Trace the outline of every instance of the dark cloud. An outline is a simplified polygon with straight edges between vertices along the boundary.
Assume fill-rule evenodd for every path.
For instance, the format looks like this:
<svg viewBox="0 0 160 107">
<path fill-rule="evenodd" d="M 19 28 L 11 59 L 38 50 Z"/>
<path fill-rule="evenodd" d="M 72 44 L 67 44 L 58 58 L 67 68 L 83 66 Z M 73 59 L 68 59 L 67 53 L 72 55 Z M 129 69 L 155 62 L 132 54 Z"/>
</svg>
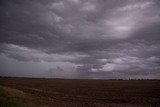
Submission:
<svg viewBox="0 0 160 107">
<path fill-rule="evenodd" d="M 0 61 L 6 66 L 1 66 L 1 75 L 26 76 L 32 76 L 48 77 L 50 73 L 53 73 L 55 78 L 57 77 L 64 78 L 124 78 L 137 76 L 137 78 L 159 78 L 160 62 L 160 15 L 159 6 L 160 2 L 157 0 L 98 0 L 41 0 L 1 0 L 0 3 L 0 57 Z M 23 66 L 16 70 L 19 64 Z M 14 72 L 11 73 L 12 68 L 14 68 Z M 27 68 L 23 65 L 27 64 Z M 41 66 L 42 62 L 44 66 Z M 38 70 L 41 72 L 36 72 Z"/>
</svg>

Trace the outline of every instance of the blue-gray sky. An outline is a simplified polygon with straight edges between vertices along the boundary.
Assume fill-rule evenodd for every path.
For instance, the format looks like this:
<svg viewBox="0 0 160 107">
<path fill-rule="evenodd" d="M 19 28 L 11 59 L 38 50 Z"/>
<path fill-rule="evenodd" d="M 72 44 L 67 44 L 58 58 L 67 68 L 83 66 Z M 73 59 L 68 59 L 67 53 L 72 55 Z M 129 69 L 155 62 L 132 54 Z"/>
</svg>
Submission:
<svg viewBox="0 0 160 107">
<path fill-rule="evenodd" d="M 1 0 L 0 3 L 0 76 L 13 76 L 40 77 L 71 78 L 105 79 L 118 78 L 126 79 L 131 78 L 139 78 L 160 79 L 160 0 Z"/>
</svg>

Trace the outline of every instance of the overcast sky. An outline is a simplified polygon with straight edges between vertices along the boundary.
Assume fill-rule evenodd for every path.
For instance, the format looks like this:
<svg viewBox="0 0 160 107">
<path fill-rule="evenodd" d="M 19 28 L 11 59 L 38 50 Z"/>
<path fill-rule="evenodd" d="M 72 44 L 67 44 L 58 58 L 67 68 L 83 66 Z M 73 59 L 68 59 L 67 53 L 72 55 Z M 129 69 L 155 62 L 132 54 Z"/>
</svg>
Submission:
<svg viewBox="0 0 160 107">
<path fill-rule="evenodd" d="M 139 78 L 160 79 L 160 0 L 0 0 L 0 76 L 47 77 L 52 78 L 71 78 L 94 79 L 113 79 L 120 78 L 124 79 L 133 78 Z"/>
</svg>

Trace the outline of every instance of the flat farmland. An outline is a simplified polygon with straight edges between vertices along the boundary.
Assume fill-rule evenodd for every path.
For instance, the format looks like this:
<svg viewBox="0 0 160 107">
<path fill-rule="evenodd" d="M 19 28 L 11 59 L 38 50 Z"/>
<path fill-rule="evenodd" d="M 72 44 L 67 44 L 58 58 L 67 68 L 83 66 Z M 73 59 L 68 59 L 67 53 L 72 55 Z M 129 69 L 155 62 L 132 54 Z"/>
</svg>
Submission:
<svg viewBox="0 0 160 107">
<path fill-rule="evenodd" d="M 27 96 L 29 96 L 22 100 L 25 102 L 29 102 L 28 101 L 36 105 L 37 105 L 37 107 L 41 106 L 48 107 L 159 107 L 160 105 L 160 81 L 158 80 L 89 80 L 67 79 L 59 79 L 27 78 L 0 78 L 0 86 L 6 87 L 19 90 L 26 94 Z"/>
</svg>

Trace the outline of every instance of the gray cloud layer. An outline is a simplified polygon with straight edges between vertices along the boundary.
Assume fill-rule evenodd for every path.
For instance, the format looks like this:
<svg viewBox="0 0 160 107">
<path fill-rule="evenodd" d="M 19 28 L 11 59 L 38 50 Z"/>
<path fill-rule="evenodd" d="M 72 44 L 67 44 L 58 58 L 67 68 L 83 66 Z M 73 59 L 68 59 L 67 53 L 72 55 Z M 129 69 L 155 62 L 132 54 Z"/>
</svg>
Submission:
<svg viewBox="0 0 160 107">
<path fill-rule="evenodd" d="M 83 0 L 18 0 L 1 0 L 0 3 L 0 57 L 0 75 L 15 76 L 53 77 L 58 78 L 156 78 L 160 79 L 160 10 L 160 2 L 157 0 Z"/>
</svg>

